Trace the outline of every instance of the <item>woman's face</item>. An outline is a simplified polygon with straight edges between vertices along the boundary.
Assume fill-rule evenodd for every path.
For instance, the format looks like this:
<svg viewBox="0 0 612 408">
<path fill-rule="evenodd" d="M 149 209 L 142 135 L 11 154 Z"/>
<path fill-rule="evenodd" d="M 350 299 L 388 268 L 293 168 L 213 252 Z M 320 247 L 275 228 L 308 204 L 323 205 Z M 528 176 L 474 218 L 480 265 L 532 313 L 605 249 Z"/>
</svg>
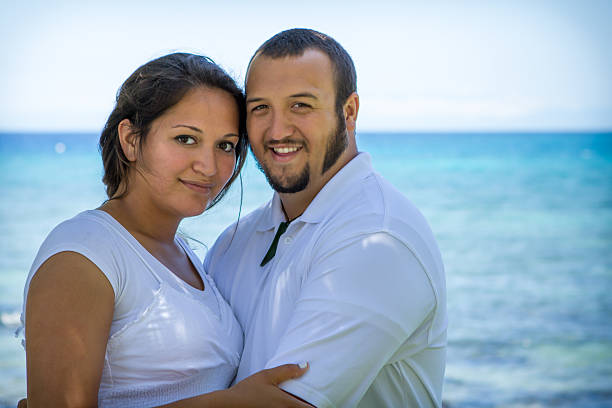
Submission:
<svg viewBox="0 0 612 408">
<path fill-rule="evenodd" d="M 226 91 L 204 87 L 198 87 L 188 92 L 179 103 L 172 107 L 153 122 L 146 140 L 143 144 L 141 154 L 137 156 L 135 165 L 130 172 L 129 195 L 136 194 L 140 195 L 139 200 L 144 205 L 151 205 L 163 213 L 181 218 L 197 215 L 202 213 L 225 185 L 231 176 L 235 165 L 235 148 L 239 140 L 238 129 L 239 118 L 237 105 L 233 97 Z"/>
</svg>

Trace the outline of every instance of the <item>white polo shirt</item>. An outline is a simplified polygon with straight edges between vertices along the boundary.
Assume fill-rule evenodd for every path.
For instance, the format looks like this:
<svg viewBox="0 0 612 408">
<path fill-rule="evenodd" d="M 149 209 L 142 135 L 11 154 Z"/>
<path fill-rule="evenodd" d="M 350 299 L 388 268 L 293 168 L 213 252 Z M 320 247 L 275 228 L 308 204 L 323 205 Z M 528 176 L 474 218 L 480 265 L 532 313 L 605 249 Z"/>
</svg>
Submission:
<svg viewBox="0 0 612 408">
<path fill-rule="evenodd" d="M 287 363 L 310 362 L 310 369 L 303 377 L 283 383 L 282 388 L 318 407 L 440 407 L 446 350 L 446 290 L 442 260 L 430 228 L 422 215 L 405 197 L 372 169 L 370 155 L 361 152 L 328 182 L 301 216 L 294 220 L 280 239 L 275 257 L 264 266 L 260 265 L 284 216 L 277 194 L 267 203 L 224 231 L 206 257 L 205 267 L 215 280 L 218 288 L 231 305 L 244 331 L 244 348 L 236 382 L 262 369 Z"/>
</svg>

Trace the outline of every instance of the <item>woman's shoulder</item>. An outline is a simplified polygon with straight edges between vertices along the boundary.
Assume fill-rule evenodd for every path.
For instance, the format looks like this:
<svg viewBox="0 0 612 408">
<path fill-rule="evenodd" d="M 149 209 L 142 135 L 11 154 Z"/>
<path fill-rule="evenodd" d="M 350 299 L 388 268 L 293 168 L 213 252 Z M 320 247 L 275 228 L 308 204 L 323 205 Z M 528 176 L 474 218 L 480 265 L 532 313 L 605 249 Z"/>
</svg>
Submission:
<svg viewBox="0 0 612 408">
<path fill-rule="evenodd" d="M 116 264 L 119 257 L 125 247 L 122 243 L 121 231 L 112 224 L 112 218 L 107 214 L 99 210 L 88 210 L 58 224 L 48 235 L 40 247 L 33 264 L 31 273 L 37 270 L 43 262 L 52 256 L 61 252 L 75 252 L 81 254 L 92 262 L 107 275 L 112 271 L 117 270 Z"/>
<path fill-rule="evenodd" d="M 45 261 L 54 256 L 66 252 L 73 252 L 83 256 L 97 267 L 109 280 L 116 294 L 122 293 L 122 289 L 126 281 L 124 264 L 126 257 L 126 248 L 120 229 L 113 223 L 114 219 L 108 214 L 99 210 L 88 210 L 58 224 L 48 235 L 40 247 L 31 267 L 26 283 L 26 292 L 30 281 Z"/>
<path fill-rule="evenodd" d="M 43 246 L 73 243 L 85 246 L 92 245 L 102 245 L 107 244 L 115 240 L 118 233 L 108 218 L 111 216 L 99 210 L 88 210 L 78 214 L 75 216 L 60 223 L 52 230 L 44 241 Z"/>
</svg>

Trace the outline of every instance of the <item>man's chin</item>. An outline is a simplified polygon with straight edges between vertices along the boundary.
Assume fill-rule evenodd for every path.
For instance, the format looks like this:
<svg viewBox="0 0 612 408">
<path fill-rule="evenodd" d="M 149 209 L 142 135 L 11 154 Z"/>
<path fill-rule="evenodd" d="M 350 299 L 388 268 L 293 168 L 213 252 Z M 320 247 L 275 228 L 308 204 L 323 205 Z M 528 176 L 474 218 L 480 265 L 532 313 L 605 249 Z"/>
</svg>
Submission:
<svg viewBox="0 0 612 408">
<path fill-rule="evenodd" d="M 276 192 L 286 194 L 297 193 L 304 190 L 308 186 L 310 179 L 310 169 L 308 165 L 306 165 L 299 174 L 290 176 L 290 177 L 284 174 L 280 176 L 272 175 L 268 168 L 259 165 L 260 170 L 264 173 L 269 184 Z"/>
<path fill-rule="evenodd" d="M 268 182 L 273 189 L 279 193 L 289 194 L 296 193 L 304 190 L 307 186 L 309 182 L 309 173 L 310 172 L 306 171 L 298 176 L 290 179 L 284 179 L 273 177 L 266 175 Z"/>
<path fill-rule="evenodd" d="M 308 179 L 305 182 L 298 180 L 298 182 L 290 183 L 281 183 L 274 180 L 268 179 L 268 182 L 275 191 L 279 193 L 290 194 L 297 193 L 304 190 L 308 184 Z"/>
</svg>

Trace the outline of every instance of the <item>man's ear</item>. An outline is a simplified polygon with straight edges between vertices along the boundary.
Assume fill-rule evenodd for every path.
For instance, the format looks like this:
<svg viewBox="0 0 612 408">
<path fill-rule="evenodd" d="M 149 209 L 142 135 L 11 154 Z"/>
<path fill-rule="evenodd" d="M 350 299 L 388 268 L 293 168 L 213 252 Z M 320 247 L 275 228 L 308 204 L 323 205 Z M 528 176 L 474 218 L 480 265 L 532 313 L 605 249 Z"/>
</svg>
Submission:
<svg viewBox="0 0 612 408">
<path fill-rule="evenodd" d="M 359 106 L 359 97 L 357 93 L 353 92 L 347 99 L 344 104 L 343 108 L 343 112 L 346 125 L 347 129 L 350 133 L 354 133 L 356 129 L 356 123 L 358 114 Z"/>
<path fill-rule="evenodd" d="M 135 162 L 137 158 L 138 154 L 139 136 L 134 130 L 132 125 L 129 119 L 123 119 L 118 126 L 118 134 L 121 147 L 125 156 L 129 162 Z"/>
</svg>

